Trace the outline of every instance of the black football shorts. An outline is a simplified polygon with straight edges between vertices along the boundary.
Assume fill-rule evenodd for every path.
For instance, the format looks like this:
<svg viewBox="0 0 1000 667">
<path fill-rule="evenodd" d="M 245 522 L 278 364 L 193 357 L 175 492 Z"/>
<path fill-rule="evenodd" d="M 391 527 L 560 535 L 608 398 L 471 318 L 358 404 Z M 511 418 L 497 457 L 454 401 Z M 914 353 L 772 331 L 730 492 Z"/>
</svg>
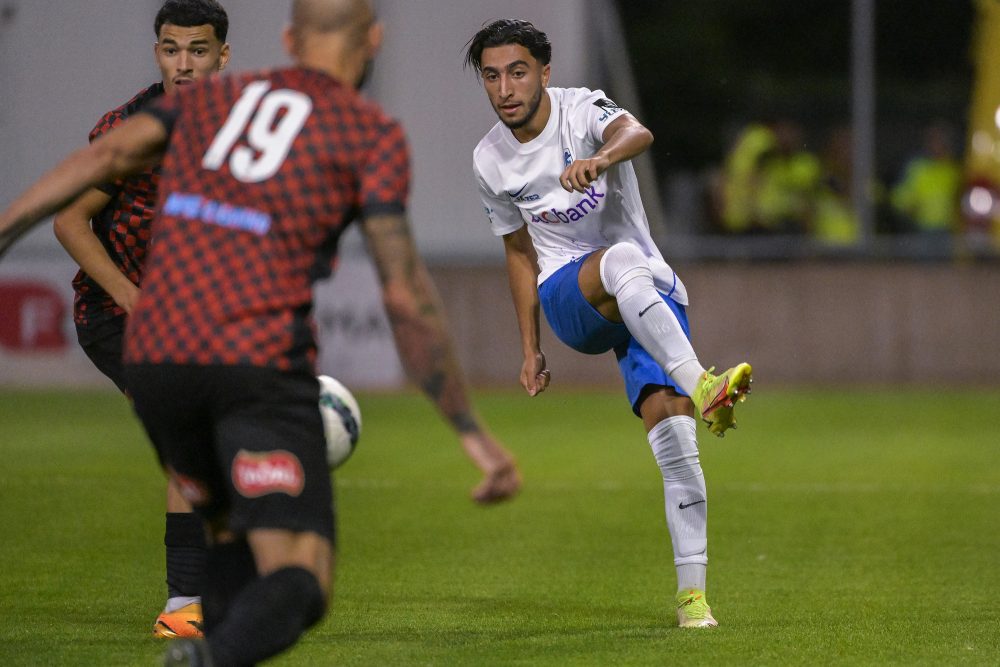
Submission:
<svg viewBox="0 0 1000 667">
<path fill-rule="evenodd" d="M 326 443 L 318 404 L 320 387 L 314 375 L 247 366 L 202 366 L 159 364 L 125 365 L 125 375 L 137 412 L 165 468 L 194 508 L 212 522 L 225 521 L 226 526 L 239 534 L 258 527 L 317 533 L 334 540 L 334 513 L 330 472 L 326 461 Z"/>
<path fill-rule="evenodd" d="M 79 341 L 84 352 L 95 366 L 106 376 L 111 379 L 120 391 L 128 395 L 125 384 L 123 365 L 122 361 L 123 351 L 123 328 L 119 326 L 108 326 L 102 331 L 102 335 L 96 337 L 88 331 L 77 329 Z"/>
</svg>

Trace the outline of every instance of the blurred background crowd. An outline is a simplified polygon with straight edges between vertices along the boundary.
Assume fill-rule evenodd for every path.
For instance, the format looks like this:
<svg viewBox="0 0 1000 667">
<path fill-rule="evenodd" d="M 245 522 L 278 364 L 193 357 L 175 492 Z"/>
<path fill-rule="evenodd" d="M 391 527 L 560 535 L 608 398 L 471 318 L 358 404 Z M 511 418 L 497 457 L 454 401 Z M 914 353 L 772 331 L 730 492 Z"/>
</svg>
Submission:
<svg viewBox="0 0 1000 667">
<path fill-rule="evenodd" d="M 768 256 L 848 254 L 994 258 L 1000 245 L 1000 211 L 996 189 L 1000 178 L 1000 71 L 1000 4 L 995 0 L 962 0 L 914 3 L 901 0 L 856 0 L 840 2 L 773 0 L 766 3 L 712 0 L 689 3 L 622 0 L 618 1 L 644 119 L 658 137 L 653 150 L 668 234 L 700 236 L 702 240 L 680 245 L 689 255 L 744 254 Z M 871 126 L 858 142 L 859 105 L 868 104 Z M 855 167 L 868 150 L 869 170 L 859 178 Z M 712 237 L 718 247 L 706 247 L 704 237 Z M 870 39 L 870 53 L 858 55 Z M 870 35 L 858 30 L 867 24 Z"/>
<path fill-rule="evenodd" d="M 849 125 L 832 128 L 814 150 L 800 122 L 786 117 L 747 124 L 736 137 L 722 164 L 708 173 L 706 184 L 708 199 L 705 213 L 710 231 L 730 235 L 759 235 L 780 234 L 807 235 L 833 247 L 857 245 L 861 237 L 859 221 L 853 210 L 851 145 L 852 133 Z M 913 154 L 888 181 L 872 180 L 867 194 L 876 205 L 877 233 L 914 233 L 939 238 L 963 231 L 960 207 L 963 179 L 955 126 L 945 119 L 931 123 L 923 131 Z"/>
</svg>

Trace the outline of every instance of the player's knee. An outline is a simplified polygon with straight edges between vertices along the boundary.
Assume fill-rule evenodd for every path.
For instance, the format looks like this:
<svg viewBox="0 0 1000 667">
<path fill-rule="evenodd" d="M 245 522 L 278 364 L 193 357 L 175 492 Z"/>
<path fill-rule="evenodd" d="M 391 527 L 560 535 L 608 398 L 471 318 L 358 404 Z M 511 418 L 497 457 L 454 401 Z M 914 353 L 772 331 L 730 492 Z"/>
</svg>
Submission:
<svg viewBox="0 0 1000 667">
<path fill-rule="evenodd" d="M 615 295 L 629 282 L 636 279 L 643 279 L 652 281 L 652 274 L 647 258 L 637 246 L 628 242 L 621 242 L 613 245 L 607 249 L 602 256 L 600 270 L 602 283 L 609 294 Z"/>
</svg>

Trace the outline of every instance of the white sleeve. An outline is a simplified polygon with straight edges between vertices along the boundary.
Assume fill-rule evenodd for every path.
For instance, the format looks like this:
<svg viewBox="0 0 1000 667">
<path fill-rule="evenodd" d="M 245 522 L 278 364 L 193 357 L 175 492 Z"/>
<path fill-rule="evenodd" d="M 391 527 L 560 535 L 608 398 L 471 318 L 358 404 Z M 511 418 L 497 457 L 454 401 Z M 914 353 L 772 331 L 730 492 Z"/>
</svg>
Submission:
<svg viewBox="0 0 1000 667">
<path fill-rule="evenodd" d="M 499 237 L 515 231 L 522 227 L 525 223 L 519 208 L 511 202 L 505 193 L 500 195 L 496 194 L 488 185 L 482 175 L 478 165 L 474 162 L 473 167 L 480 197 L 490 224 L 492 233 Z"/>
<path fill-rule="evenodd" d="M 603 134 L 607 127 L 612 121 L 629 112 L 618 105 L 604 94 L 603 90 L 595 90 L 582 97 L 574 110 L 574 114 L 581 114 L 591 140 L 599 146 L 604 144 Z"/>
</svg>

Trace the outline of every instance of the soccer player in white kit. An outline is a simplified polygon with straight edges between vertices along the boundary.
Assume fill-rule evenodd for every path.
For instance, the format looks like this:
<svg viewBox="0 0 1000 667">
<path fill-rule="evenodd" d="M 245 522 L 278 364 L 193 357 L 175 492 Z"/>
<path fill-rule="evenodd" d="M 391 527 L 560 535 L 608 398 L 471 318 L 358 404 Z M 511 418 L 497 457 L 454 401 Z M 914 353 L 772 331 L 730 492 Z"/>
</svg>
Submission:
<svg viewBox="0 0 1000 667">
<path fill-rule="evenodd" d="M 630 159 L 647 149 L 654 138 L 634 117 L 597 90 L 549 87 L 551 47 L 547 36 L 525 20 L 500 19 L 485 26 L 469 41 L 466 60 L 481 76 L 490 101 L 500 120 L 474 150 L 474 171 L 493 233 L 504 240 L 508 275 L 519 326 L 524 359 L 519 380 L 531 397 L 545 391 L 551 380 L 539 338 L 539 306 L 557 337 L 572 348 L 590 355 L 614 350 L 634 413 L 642 419 L 663 478 L 666 512 L 678 581 L 677 614 L 680 627 L 715 627 L 717 623 L 705 598 L 707 558 L 707 495 L 696 440 L 695 406 L 711 432 L 720 435 L 735 425 L 733 406 L 750 392 L 751 365 L 742 363 L 717 376 L 701 365 L 692 347 L 685 307 L 688 302 L 684 285 L 663 258 L 651 238 Z"/>
</svg>

